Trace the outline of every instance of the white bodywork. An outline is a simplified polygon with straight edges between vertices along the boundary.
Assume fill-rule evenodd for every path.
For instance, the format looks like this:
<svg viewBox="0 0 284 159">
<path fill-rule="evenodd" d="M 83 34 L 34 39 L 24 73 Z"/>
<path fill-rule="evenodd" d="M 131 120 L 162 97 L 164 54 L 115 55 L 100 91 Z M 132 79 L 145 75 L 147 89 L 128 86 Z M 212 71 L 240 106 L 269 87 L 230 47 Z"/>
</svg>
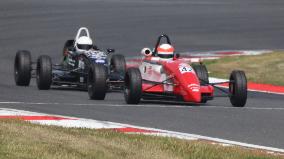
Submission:
<svg viewBox="0 0 284 159">
<path fill-rule="evenodd" d="M 168 81 L 165 80 L 169 77 L 168 76 L 164 71 L 163 73 L 163 66 L 159 64 L 155 64 L 153 60 L 153 63 L 144 61 L 139 67 L 139 69 L 141 73 L 142 79 L 145 80 L 155 82 L 159 82 L 164 83 L 163 88 L 164 86 L 164 90 L 168 92 L 172 92 L 173 90 L 173 86 L 169 79 Z M 159 59 L 155 59 L 155 61 L 159 61 Z"/>
</svg>

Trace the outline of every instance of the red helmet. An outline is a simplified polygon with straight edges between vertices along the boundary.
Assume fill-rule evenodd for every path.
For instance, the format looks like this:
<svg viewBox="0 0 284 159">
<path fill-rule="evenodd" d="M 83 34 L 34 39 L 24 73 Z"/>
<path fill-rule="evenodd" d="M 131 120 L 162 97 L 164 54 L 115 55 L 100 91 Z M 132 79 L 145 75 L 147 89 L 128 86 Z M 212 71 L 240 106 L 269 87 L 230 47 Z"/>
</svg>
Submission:
<svg viewBox="0 0 284 159">
<path fill-rule="evenodd" d="M 161 57 L 162 58 L 173 58 L 174 54 L 174 47 L 172 45 L 168 44 L 161 44 L 157 49 L 157 56 Z"/>
</svg>

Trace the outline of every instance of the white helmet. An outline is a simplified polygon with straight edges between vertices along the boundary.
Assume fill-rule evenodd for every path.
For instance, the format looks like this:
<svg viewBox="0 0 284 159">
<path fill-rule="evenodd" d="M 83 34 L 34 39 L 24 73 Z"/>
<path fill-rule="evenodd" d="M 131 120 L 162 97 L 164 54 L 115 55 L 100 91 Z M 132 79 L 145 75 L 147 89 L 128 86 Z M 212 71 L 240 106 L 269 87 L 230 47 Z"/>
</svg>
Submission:
<svg viewBox="0 0 284 159">
<path fill-rule="evenodd" d="M 173 58 L 174 54 L 174 47 L 172 45 L 168 44 L 161 44 L 157 49 L 157 56 L 159 56 L 159 57 L 168 59 L 169 58 Z"/>
<path fill-rule="evenodd" d="M 93 46 L 93 42 L 91 38 L 90 39 L 90 35 L 88 29 L 84 27 L 83 27 L 79 29 L 76 36 L 75 41 L 75 45 L 76 51 L 81 52 L 90 50 Z M 85 35 L 83 36 L 81 35 L 83 31 L 85 31 Z"/>
<path fill-rule="evenodd" d="M 88 37 L 87 36 L 83 36 L 81 37 L 76 41 L 75 46 L 76 50 L 79 51 L 87 51 L 91 49 L 93 45 L 93 44 L 92 40 Z"/>
</svg>

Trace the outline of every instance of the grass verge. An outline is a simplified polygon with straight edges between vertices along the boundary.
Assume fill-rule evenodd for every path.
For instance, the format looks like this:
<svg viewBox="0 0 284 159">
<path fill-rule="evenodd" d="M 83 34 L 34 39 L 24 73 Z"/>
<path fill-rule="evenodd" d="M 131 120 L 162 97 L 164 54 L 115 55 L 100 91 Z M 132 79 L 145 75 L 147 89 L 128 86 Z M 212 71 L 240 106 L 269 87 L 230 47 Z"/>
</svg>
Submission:
<svg viewBox="0 0 284 159">
<path fill-rule="evenodd" d="M 188 141 L 172 138 L 159 137 L 140 135 L 118 133 L 113 131 L 84 129 L 66 128 L 51 126 L 45 126 L 33 124 L 18 120 L 6 120 L 0 119 L 0 158 L 11 159 L 17 158 L 54 159 L 58 158 L 63 159 L 84 158 L 109 159 L 107 158 L 126 159 L 142 159 L 146 158 L 153 159 L 178 159 L 180 158 L 197 159 L 274 159 L 284 157 L 269 155 L 261 151 L 244 149 L 239 147 L 226 147 L 210 144 L 204 141 Z"/>
<path fill-rule="evenodd" d="M 249 81 L 258 83 L 278 85 L 284 86 L 284 52 L 274 52 L 270 53 L 261 55 L 251 56 L 241 56 L 225 57 L 220 59 L 212 60 L 205 61 L 204 63 L 207 67 L 210 73 L 210 76 L 215 77 L 224 78 L 228 79 L 230 74 L 232 70 L 236 69 L 240 70 L 244 70 Z"/>
</svg>

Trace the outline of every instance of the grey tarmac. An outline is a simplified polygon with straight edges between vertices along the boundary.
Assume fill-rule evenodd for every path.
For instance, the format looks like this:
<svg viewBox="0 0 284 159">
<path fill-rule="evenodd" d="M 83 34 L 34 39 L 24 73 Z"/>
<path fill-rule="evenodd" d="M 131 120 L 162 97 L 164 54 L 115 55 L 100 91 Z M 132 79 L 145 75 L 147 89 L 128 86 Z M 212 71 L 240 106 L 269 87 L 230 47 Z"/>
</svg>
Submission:
<svg viewBox="0 0 284 159">
<path fill-rule="evenodd" d="M 85 91 L 62 90 L 54 89 L 46 91 L 38 91 L 33 80 L 30 87 L 17 87 L 14 82 L 13 75 L 13 62 L 16 51 L 20 49 L 26 49 L 32 51 L 33 59 L 42 54 L 47 54 L 52 57 L 54 64 L 62 61 L 61 52 L 65 40 L 72 38 L 79 27 L 84 26 L 89 28 L 96 44 L 101 48 L 115 48 L 117 53 L 121 53 L 128 57 L 137 56 L 143 47 L 153 47 L 159 34 L 166 33 L 171 37 L 177 52 L 221 50 L 278 49 L 283 49 L 284 36 L 284 1 L 280 0 L 197 0 L 139 0 L 135 1 L 129 0 L 50 0 L 46 1 L 30 0 L 1 0 L 0 5 L 0 107 L 19 109 L 31 111 L 103 120 L 156 128 L 208 136 L 273 147 L 284 148 L 284 96 L 270 94 L 250 92 L 248 102 L 245 108 L 232 108 L 227 98 L 218 98 L 203 106 L 187 104 L 160 102 L 144 102 L 139 106 L 126 106 L 121 93 L 112 93 L 108 94 L 105 101 L 90 101 Z"/>
</svg>

